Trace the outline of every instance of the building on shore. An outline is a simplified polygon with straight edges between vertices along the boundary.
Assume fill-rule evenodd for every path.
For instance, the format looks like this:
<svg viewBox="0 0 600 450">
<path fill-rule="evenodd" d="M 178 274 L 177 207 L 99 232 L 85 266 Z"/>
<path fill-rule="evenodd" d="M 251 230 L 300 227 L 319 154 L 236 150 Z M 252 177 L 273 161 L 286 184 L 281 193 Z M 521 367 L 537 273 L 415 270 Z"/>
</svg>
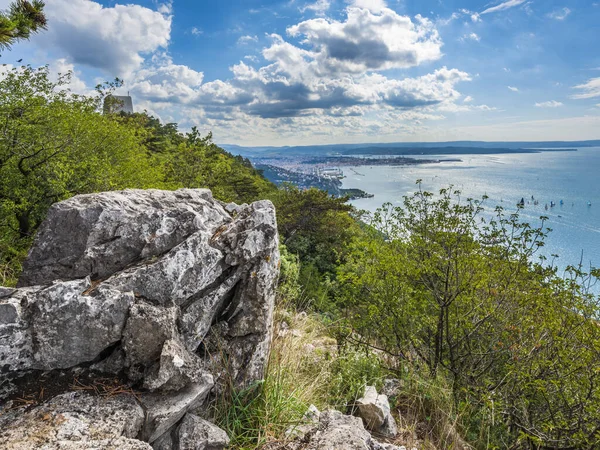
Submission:
<svg viewBox="0 0 600 450">
<path fill-rule="evenodd" d="M 340 168 L 336 167 L 324 167 L 326 168 L 321 168 L 317 169 L 317 175 L 324 178 L 339 179 L 344 177 L 343 171 Z"/>
<path fill-rule="evenodd" d="M 122 113 L 133 114 L 134 112 L 132 98 L 130 95 L 124 96 L 118 96 L 108 95 L 104 100 L 103 110 L 105 114 L 112 113 L 114 114 L 124 112 Z"/>
</svg>

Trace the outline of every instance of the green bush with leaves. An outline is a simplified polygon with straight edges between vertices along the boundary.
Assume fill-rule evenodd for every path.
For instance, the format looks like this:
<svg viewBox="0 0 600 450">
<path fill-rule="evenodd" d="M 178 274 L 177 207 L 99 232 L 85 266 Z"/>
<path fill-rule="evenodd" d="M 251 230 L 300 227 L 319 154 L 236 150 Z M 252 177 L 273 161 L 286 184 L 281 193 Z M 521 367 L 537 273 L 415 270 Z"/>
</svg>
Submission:
<svg viewBox="0 0 600 450">
<path fill-rule="evenodd" d="M 211 188 L 216 198 L 225 201 L 248 202 L 263 198 L 276 188 L 257 172 L 247 160 L 229 154 L 211 142 L 211 136 L 201 137 L 195 128 L 188 134 L 179 133 L 176 124 L 163 124 L 145 113 L 131 114 L 100 114 L 104 98 L 120 85 L 119 80 L 98 87 L 95 95 L 75 95 L 69 89 L 71 73 L 61 74 L 55 79 L 50 76 L 48 67 L 34 68 L 27 66 L 5 71 L 0 82 L 0 285 L 13 285 L 18 277 L 21 262 L 35 232 L 53 203 L 80 194 L 129 188 Z"/>
<path fill-rule="evenodd" d="M 374 346 L 407 363 L 428 368 L 432 380 L 441 375 L 449 380 L 457 405 L 463 402 L 478 412 L 472 418 L 485 416 L 495 426 L 489 427 L 485 438 L 477 433 L 477 439 L 492 448 L 591 448 L 600 444 L 600 391 L 596 383 L 600 370 L 600 328 L 595 321 L 600 317 L 597 299 L 583 288 L 585 277 L 597 277 L 599 273 L 584 274 L 577 268 L 569 268 L 570 279 L 559 279 L 554 268 L 532 262 L 547 233 L 542 217 L 539 228 L 520 221 L 518 213 L 506 215 L 500 207 L 492 214 L 484 212 L 485 200 L 461 199 L 458 191 L 444 188 L 437 197 L 421 190 L 405 199 L 403 207 L 386 206 L 373 216 L 373 230 L 355 242 L 347 261 L 338 271 L 338 302 L 345 310 L 351 337 L 364 345 Z M 468 418 L 464 424 L 466 433 L 471 432 Z M 491 434 L 495 442 L 489 443 Z"/>
</svg>

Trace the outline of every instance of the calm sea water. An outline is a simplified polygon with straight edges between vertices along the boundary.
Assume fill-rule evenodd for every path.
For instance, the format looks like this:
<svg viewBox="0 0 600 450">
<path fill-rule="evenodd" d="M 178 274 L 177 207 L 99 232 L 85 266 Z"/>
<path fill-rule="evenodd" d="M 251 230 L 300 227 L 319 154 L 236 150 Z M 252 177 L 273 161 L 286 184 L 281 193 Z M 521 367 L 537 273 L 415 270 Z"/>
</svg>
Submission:
<svg viewBox="0 0 600 450">
<path fill-rule="evenodd" d="M 344 188 L 359 188 L 375 195 L 374 198 L 356 200 L 352 202 L 357 208 L 373 211 L 386 202 L 401 205 L 403 196 L 415 192 L 417 179 L 422 179 L 424 189 L 435 192 L 451 184 L 462 191 L 464 197 L 480 197 L 486 193 L 489 197 L 486 209 L 491 212 L 497 204 L 509 211 L 515 211 L 517 202 L 523 198 L 529 202 L 521 212 L 521 219 L 533 225 L 540 225 L 540 215 L 549 216 L 546 226 L 552 229 L 542 253 L 546 255 L 559 254 L 558 266 L 563 268 L 570 264 L 577 265 L 583 253 L 583 260 L 588 268 L 591 262 L 596 267 L 600 266 L 600 148 L 588 148 L 572 152 L 549 152 L 533 154 L 489 155 L 457 155 L 463 161 L 402 167 L 388 166 L 368 166 L 345 168 Z M 552 201 L 558 205 L 545 211 L 544 206 Z M 539 202 L 535 207 L 531 201 L 532 194 Z"/>
</svg>

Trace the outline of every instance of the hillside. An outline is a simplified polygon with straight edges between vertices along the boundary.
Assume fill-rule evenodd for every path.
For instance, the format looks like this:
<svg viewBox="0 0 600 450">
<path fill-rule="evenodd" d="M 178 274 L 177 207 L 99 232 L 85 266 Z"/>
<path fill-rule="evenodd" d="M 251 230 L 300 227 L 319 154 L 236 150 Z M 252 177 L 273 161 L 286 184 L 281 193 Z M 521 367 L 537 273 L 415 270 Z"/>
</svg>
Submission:
<svg viewBox="0 0 600 450">
<path fill-rule="evenodd" d="M 492 218 L 482 216 L 486 199 L 464 199 L 454 188 L 428 193 L 418 184 L 414 194 L 368 215 L 322 189 L 272 184 L 243 157 L 235 157 L 193 129 L 187 134 L 146 114 L 100 115 L 99 106 L 108 89 L 91 98 L 73 95 L 49 77 L 48 68 L 14 70 L 0 81 L 2 128 L 0 144 L 0 278 L 0 440 L 17 449 L 78 443 L 82 448 L 177 449 L 203 445 L 210 448 L 307 450 L 326 447 L 398 450 L 402 446 L 421 449 L 591 449 L 600 446 L 600 300 L 592 289 L 600 278 L 600 269 L 571 266 L 561 274 L 551 261 L 536 258 L 550 229 L 521 221 L 520 212 L 497 207 Z"/>
</svg>

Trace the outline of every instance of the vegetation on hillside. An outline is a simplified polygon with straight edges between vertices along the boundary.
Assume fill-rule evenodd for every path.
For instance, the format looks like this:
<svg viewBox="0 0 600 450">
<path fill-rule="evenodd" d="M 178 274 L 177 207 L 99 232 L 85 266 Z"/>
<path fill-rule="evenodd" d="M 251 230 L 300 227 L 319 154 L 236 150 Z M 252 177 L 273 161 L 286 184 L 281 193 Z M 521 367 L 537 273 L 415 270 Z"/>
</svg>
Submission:
<svg viewBox="0 0 600 450">
<path fill-rule="evenodd" d="M 0 285 L 14 285 L 23 258 L 32 238 L 51 204 L 78 194 L 129 188 L 160 188 L 167 189 L 209 187 L 220 200 L 242 203 L 265 196 L 275 188 L 256 171 L 247 160 L 231 155 L 212 143 L 211 136 L 202 137 L 195 128 L 188 134 L 179 133 L 176 123 L 163 125 L 155 118 L 143 113 L 129 115 L 103 114 L 99 112 L 104 99 L 119 83 L 111 83 L 98 87 L 95 96 L 74 95 L 68 88 L 71 74 L 63 74 L 54 79 L 50 77 L 48 67 L 35 69 L 27 66 L 5 71 L 0 82 Z"/>
<path fill-rule="evenodd" d="M 598 269 L 585 274 L 581 267 L 569 267 L 563 275 L 537 254 L 548 232 L 542 218 L 537 228 L 520 221 L 519 214 L 486 205 L 486 200 L 462 199 L 457 191 L 447 189 L 435 194 L 419 190 L 399 207 L 386 205 L 371 217 L 358 212 L 345 202 L 317 189 L 302 190 L 289 185 L 277 190 L 246 159 L 228 154 L 196 129 L 181 134 L 176 124 L 164 124 L 147 114 L 100 114 L 100 105 L 118 83 L 100 86 L 94 96 L 76 95 L 69 91 L 69 73 L 52 80 L 46 68 L 21 67 L 4 73 L 0 86 L 0 285 L 15 284 L 20 264 L 37 229 L 51 204 L 78 194 L 128 188 L 210 188 L 217 199 L 242 203 L 269 197 L 276 205 L 283 252 L 275 337 L 266 380 L 244 392 L 225 391 L 215 404 L 215 417 L 230 434 L 236 448 L 255 448 L 266 442 L 284 439 L 287 427 L 299 421 L 310 403 L 349 412 L 366 384 L 381 385 L 386 377 L 397 378 L 401 387 L 392 400 L 394 409 L 402 411 L 400 427 L 427 448 L 453 448 L 461 435 L 477 449 L 590 449 L 600 447 L 600 299 L 589 290 L 600 275 Z"/>
</svg>

